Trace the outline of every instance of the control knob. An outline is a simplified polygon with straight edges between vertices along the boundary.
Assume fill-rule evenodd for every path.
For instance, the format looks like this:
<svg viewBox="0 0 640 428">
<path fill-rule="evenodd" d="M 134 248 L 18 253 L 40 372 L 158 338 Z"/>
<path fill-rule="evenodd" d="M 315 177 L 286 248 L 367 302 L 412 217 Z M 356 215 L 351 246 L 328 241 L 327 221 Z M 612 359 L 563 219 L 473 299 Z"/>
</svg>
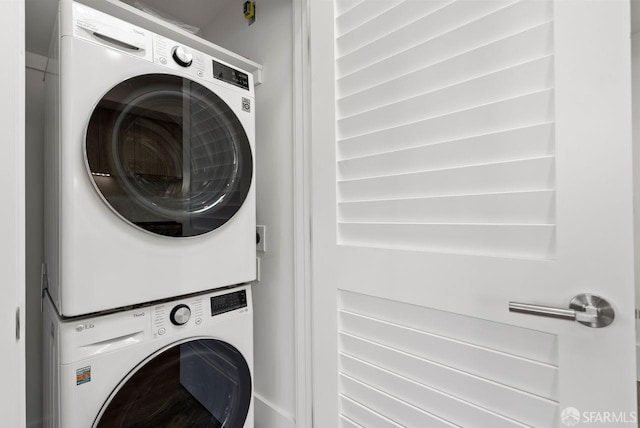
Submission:
<svg viewBox="0 0 640 428">
<path fill-rule="evenodd" d="M 183 304 L 179 304 L 172 309 L 170 315 L 170 320 L 173 324 L 178 326 L 186 324 L 189 320 L 191 315 L 191 310 L 187 305 Z"/>
<path fill-rule="evenodd" d="M 185 51 L 184 47 L 180 46 L 175 46 L 172 50 L 172 57 L 176 63 L 183 67 L 188 67 L 192 64 L 193 60 L 193 55 Z"/>
</svg>

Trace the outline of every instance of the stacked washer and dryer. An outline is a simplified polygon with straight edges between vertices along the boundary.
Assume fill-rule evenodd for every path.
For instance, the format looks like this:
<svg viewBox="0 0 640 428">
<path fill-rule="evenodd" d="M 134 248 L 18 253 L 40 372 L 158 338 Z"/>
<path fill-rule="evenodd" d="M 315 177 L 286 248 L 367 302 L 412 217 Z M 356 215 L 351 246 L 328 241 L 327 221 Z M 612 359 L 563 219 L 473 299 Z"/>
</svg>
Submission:
<svg viewBox="0 0 640 428">
<path fill-rule="evenodd" d="M 47 67 L 45 261 L 43 276 L 45 373 L 45 426 L 68 428 L 103 427 L 160 427 L 253 428 L 253 327 L 251 291 L 246 283 L 255 279 L 254 91 L 252 75 L 215 58 L 212 52 L 197 51 L 172 40 L 172 30 L 157 34 L 71 0 L 62 0 Z"/>
</svg>

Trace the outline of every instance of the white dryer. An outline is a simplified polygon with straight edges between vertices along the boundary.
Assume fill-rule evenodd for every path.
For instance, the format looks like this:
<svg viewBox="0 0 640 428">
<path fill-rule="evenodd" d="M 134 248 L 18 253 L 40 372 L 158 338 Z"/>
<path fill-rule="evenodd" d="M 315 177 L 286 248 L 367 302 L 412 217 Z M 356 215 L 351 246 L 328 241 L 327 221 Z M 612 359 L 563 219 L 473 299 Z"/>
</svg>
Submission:
<svg viewBox="0 0 640 428">
<path fill-rule="evenodd" d="M 77 316 L 252 281 L 256 275 L 255 248 L 254 99 L 253 76 L 211 56 L 172 41 L 170 29 L 161 36 L 71 0 L 62 0 L 47 71 L 46 208 L 45 281 L 58 311 L 65 316 Z"/>
<path fill-rule="evenodd" d="M 44 320 L 44 428 L 166 427 L 179 428 L 254 428 L 252 379 L 253 373 L 252 301 L 250 287 L 242 287 L 199 295 L 146 307 L 93 317 L 62 320 L 48 298 L 45 303 Z"/>
</svg>

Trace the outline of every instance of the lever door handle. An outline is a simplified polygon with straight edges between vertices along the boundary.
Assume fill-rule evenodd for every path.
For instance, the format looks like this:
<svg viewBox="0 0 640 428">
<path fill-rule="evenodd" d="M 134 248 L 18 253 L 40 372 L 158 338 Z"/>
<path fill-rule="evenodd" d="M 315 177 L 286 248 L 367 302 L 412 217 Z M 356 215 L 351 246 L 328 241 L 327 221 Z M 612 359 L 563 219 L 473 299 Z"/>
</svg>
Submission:
<svg viewBox="0 0 640 428">
<path fill-rule="evenodd" d="M 609 302 L 598 296 L 586 293 L 575 296 L 571 301 L 568 309 L 515 302 L 509 302 L 509 311 L 513 312 L 555 318 L 577 322 L 588 327 L 597 328 L 605 327 L 611 324 L 615 317 L 615 313 Z"/>
</svg>

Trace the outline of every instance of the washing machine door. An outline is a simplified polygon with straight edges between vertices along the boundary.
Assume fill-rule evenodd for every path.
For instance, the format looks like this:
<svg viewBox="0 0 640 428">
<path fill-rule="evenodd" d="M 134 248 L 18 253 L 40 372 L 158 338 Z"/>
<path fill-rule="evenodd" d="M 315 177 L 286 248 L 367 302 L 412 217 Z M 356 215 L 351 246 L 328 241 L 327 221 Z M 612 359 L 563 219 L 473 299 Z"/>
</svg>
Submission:
<svg viewBox="0 0 640 428">
<path fill-rule="evenodd" d="M 86 161 L 94 186 L 106 203 L 124 220 L 137 227 L 156 234 L 174 237 L 185 237 L 199 235 L 212 231 L 230 220 L 243 204 L 251 185 L 253 170 L 252 150 L 245 129 L 231 108 L 216 94 L 197 82 L 178 76 L 162 74 L 148 74 L 131 78 L 112 88 L 98 103 L 91 115 L 86 134 Z"/>
<path fill-rule="evenodd" d="M 184 428 L 243 428 L 249 410 L 252 394 L 251 374 L 247 362 L 236 348 L 225 342 L 213 339 L 197 339 L 174 345 L 154 355 L 132 371 L 115 390 L 103 406 L 94 424 L 93 428 L 156 428 L 161 427 Z"/>
</svg>

